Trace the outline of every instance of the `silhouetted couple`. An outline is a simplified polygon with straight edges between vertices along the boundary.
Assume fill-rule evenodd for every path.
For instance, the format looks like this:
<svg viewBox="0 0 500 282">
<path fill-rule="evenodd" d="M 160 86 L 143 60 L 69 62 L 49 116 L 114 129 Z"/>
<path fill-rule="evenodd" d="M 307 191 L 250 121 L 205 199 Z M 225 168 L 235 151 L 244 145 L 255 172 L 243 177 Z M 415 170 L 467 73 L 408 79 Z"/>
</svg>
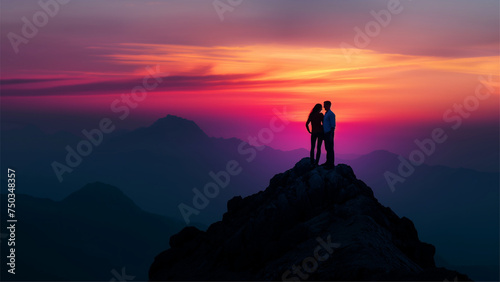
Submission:
<svg viewBox="0 0 500 282">
<path fill-rule="evenodd" d="M 318 165 L 321 153 L 321 146 L 324 139 L 325 144 L 325 149 L 327 153 L 326 162 L 322 165 L 328 168 L 332 168 L 335 166 L 334 157 L 334 135 L 336 123 L 336 118 L 334 113 L 330 110 L 331 106 L 331 101 L 325 101 L 323 105 L 325 109 L 325 114 L 321 113 L 322 109 L 322 104 L 316 104 L 311 111 L 305 126 L 311 135 L 311 146 L 310 157 L 312 165 Z M 316 160 L 314 157 L 314 152 L 317 143 Z M 311 122 L 312 130 L 308 129 Z"/>
</svg>

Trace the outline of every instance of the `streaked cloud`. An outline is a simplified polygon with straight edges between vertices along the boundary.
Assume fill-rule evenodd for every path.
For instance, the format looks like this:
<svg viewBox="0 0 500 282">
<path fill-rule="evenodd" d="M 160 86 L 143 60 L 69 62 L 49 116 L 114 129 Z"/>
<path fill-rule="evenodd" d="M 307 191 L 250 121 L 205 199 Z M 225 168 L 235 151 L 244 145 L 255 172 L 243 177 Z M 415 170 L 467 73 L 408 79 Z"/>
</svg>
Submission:
<svg viewBox="0 0 500 282">
<path fill-rule="evenodd" d="M 499 2 L 494 0 L 400 1 L 404 11 L 391 17 L 391 23 L 348 61 L 339 45 L 344 42 L 354 46 L 355 27 L 363 28 L 374 19 L 371 13 L 387 8 L 387 1 L 267 0 L 245 1 L 220 21 L 210 1 L 182 0 L 163 1 L 99 0 L 72 1 L 55 17 L 16 55 L 7 39 L 8 32 L 21 32 L 22 17 L 32 15 L 38 8 L 38 1 L 1 1 L 2 5 L 0 40 L 2 100 L 12 105 L 12 111 L 34 110 L 78 102 L 71 108 L 93 113 L 93 106 L 108 109 L 108 99 L 129 92 L 145 76 L 144 66 L 160 64 L 162 71 L 170 74 L 141 106 L 147 114 L 155 113 L 155 117 L 163 116 L 167 109 L 188 117 L 193 110 L 206 117 L 223 115 L 233 108 L 230 115 L 243 114 L 245 119 L 253 119 L 255 113 L 265 113 L 269 106 L 288 105 L 299 121 L 310 111 L 311 105 L 328 97 L 335 101 L 335 109 L 344 122 L 376 122 L 416 126 L 421 122 L 431 123 L 440 119 L 443 111 L 473 92 L 480 76 L 492 75 L 494 81 L 499 81 Z M 488 102 L 475 116 L 482 120 L 497 121 L 498 109 Z M 493 99 L 498 100 L 499 95 L 497 87 Z"/>
</svg>

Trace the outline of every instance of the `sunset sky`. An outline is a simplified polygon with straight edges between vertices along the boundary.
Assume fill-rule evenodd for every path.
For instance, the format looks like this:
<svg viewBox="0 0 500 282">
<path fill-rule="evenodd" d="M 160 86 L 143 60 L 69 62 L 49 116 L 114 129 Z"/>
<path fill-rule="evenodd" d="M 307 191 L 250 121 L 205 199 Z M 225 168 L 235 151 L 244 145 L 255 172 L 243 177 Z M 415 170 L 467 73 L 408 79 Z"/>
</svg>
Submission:
<svg viewBox="0 0 500 282">
<path fill-rule="evenodd" d="M 57 10 L 35 34 L 16 46 L 11 43 L 12 33 L 23 36 L 23 17 L 32 22 L 35 14 L 44 9 L 35 1 L 7 1 L 1 0 L 1 83 L 2 125 L 4 129 L 32 123 L 49 132 L 65 130 L 77 133 L 86 128 L 95 128 L 102 117 L 110 117 L 120 129 L 132 129 L 150 124 L 159 118 L 172 114 L 193 120 L 210 136 L 248 138 L 268 126 L 274 110 L 286 108 L 292 121 L 283 132 L 277 133 L 269 146 L 284 150 L 307 148 L 309 140 L 304 124 L 314 103 L 331 100 L 337 117 L 336 148 L 340 154 L 364 154 L 377 149 L 384 149 L 407 156 L 415 147 L 413 140 L 427 138 L 434 127 L 442 127 L 451 137 L 430 163 L 454 163 L 456 158 L 462 158 L 462 165 L 474 166 L 483 158 L 493 153 L 498 158 L 499 82 L 500 63 L 499 48 L 499 4 L 498 0 L 410 1 L 325 1 L 267 0 L 219 1 L 231 9 L 219 16 L 213 1 L 184 0 L 180 1 L 76 0 L 58 6 Z M 123 121 L 109 108 L 113 101 L 142 83 L 148 66 L 154 68 L 158 65 L 164 76 L 162 81 Z M 480 91 L 491 94 L 471 110 L 458 129 L 451 129 L 454 122 L 446 122 L 442 117 L 447 111 L 472 99 L 479 84 L 483 85 Z M 464 162 L 464 151 L 476 158 Z"/>
</svg>

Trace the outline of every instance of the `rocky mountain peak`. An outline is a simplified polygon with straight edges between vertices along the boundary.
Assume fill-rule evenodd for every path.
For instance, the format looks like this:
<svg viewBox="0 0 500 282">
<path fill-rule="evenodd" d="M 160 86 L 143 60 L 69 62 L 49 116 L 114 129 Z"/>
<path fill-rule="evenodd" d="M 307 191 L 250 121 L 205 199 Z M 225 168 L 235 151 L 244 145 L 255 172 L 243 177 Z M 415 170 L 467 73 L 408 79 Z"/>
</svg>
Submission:
<svg viewBox="0 0 500 282">
<path fill-rule="evenodd" d="M 244 198 L 236 196 L 227 203 L 227 210 L 222 220 L 211 225 L 205 232 L 189 226 L 170 238 L 170 248 L 158 255 L 151 267 L 149 275 L 151 280 L 351 280 L 439 280 L 450 279 L 469 280 L 467 276 L 442 268 L 436 268 L 434 261 L 435 246 L 420 241 L 416 230 L 411 220 L 397 216 L 390 208 L 382 206 L 373 195 L 373 191 L 362 181 L 357 179 L 351 167 L 341 164 L 330 170 L 312 166 L 308 158 L 304 158 L 288 171 L 275 175 L 266 190 Z"/>
</svg>

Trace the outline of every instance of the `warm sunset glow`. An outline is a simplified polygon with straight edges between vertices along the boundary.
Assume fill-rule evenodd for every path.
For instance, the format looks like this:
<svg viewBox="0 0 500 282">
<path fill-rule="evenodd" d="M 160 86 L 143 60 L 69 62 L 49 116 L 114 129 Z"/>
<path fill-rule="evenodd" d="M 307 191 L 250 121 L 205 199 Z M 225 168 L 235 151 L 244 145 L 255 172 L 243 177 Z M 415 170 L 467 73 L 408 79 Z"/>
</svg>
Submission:
<svg viewBox="0 0 500 282">
<path fill-rule="evenodd" d="M 209 135 L 246 138 L 247 132 L 261 128 L 268 122 L 274 108 L 286 107 L 294 127 L 290 127 L 289 135 L 274 147 L 289 149 L 308 146 L 303 124 L 313 105 L 330 99 L 339 121 L 339 143 L 345 151 L 371 150 L 384 147 L 384 141 L 360 148 L 351 144 L 358 139 L 360 128 L 367 128 L 363 133 L 366 139 L 392 135 L 389 131 L 381 135 L 379 126 L 396 126 L 410 132 L 412 128 L 443 124 L 443 113 L 474 93 L 478 84 L 489 86 L 492 95 L 469 120 L 475 123 L 490 123 L 498 120 L 500 57 L 498 53 L 498 33 L 494 33 L 496 14 L 485 3 L 483 9 L 463 1 L 465 14 L 452 12 L 443 5 L 435 5 L 424 1 L 405 5 L 405 12 L 397 17 L 364 47 L 352 51 L 347 59 L 341 42 L 354 46 L 354 26 L 362 27 L 370 19 L 370 9 L 378 9 L 377 2 L 370 2 L 370 8 L 365 5 L 344 7 L 321 1 L 316 5 L 300 4 L 295 12 L 285 10 L 285 18 L 272 14 L 257 3 L 249 3 L 222 24 L 210 5 L 188 5 L 181 1 L 163 2 L 154 1 L 145 6 L 130 1 L 113 21 L 119 29 L 109 24 L 113 6 L 100 4 L 99 12 L 89 24 L 99 24 L 90 29 L 70 16 L 63 21 L 78 27 L 73 34 L 49 25 L 41 36 L 25 46 L 19 56 L 6 54 L 2 60 L 2 102 L 13 111 L 47 112 L 56 111 L 109 116 L 111 102 L 127 93 L 148 74 L 146 67 L 158 65 L 164 75 L 162 83 L 133 111 L 136 118 L 151 122 L 170 113 L 195 120 Z M 18 27 L 12 24 L 20 18 L 22 9 L 17 8 L 10 14 L 2 14 L 5 25 L 1 35 Z M 79 2 L 67 7 L 67 15 L 94 14 Z M 134 21 L 140 15 L 148 15 L 156 20 Z M 8 52 L 12 51 L 8 41 L 2 41 L 2 48 Z M 53 42 L 51 38 L 72 38 L 62 42 Z M 470 14 L 477 14 L 476 20 L 471 22 Z M 477 28 L 462 28 L 468 24 Z M 439 11 L 440 17 L 431 16 Z M 452 23 L 461 22 L 460 27 Z"/>
<path fill-rule="evenodd" d="M 471 92 L 480 75 L 492 75 L 493 81 L 498 81 L 499 65 L 499 56 L 464 58 L 449 58 L 388 54 L 381 54 L 370 51 L 364 51 L 357 56 L 355 61 L 347 63 L 341 49 L 313 48 L 267 45 L 232 47 L 210 47 L 138 44 L 122 44 L 109 58 L 117 63 L 143 66 L 160 62 L 162 69 L 167 70 L 171 76 L 191 75 L 206 76 L 243 75 L 245 77 L 224 79 L 224 85 L 219 85 L 216 80 L 197 91 L 217 93 L 206 94 L 214 103 L 209 105 L 211 109 L 228 107 L 233 102 L 235 93 L 246 93 L 237 99 L 239 103 L 258 105 L 290 105 L 293 109 L 294 121 L 301 122 L 308 113 L 312 103 L 321 102 L 327 98 L 334 100 L 336 110 L 345 122 L 359 121 L 376 116 L 380 119 L 390 118 L 397 113 L 399 121 L 430 119 L 426 111 L 443 109 L 456 102 L 456 92 L 466 94 Z M 165 91 L 160 94 L 167 99 L 173 92 Z M 184 90 L 178 90 L 174 92 L 192 92 L 189 86 Z M 230 104 L 220 103 L 232 97 Z M 418 77 L 407 76 L 412 73 L 419 73 Z M 423 75 L 427 83 L 422 84 Z M 262 97 L 259 93 L 266 93 Z"/>
</svg>

